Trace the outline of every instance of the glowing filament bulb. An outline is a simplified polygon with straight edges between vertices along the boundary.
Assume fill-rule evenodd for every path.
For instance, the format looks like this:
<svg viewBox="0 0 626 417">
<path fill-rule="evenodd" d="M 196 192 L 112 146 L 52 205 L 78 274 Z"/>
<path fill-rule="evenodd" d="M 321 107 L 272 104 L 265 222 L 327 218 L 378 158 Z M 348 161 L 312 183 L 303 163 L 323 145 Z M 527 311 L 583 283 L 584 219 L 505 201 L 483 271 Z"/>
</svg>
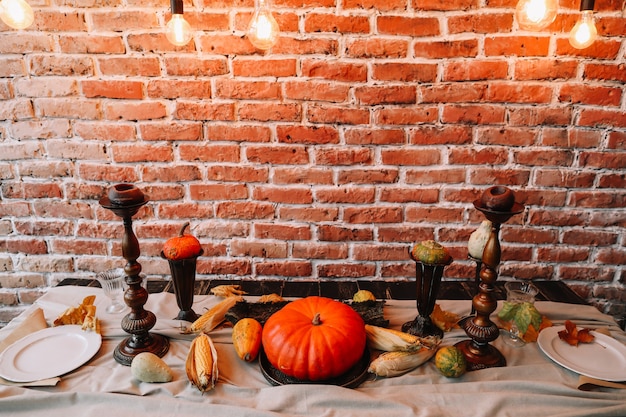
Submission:
<svg viewBox="0 0 626 417">
<path fill-rule="evenodd" d="M 527 30 L 533 30 L 538 31 L 548 26 L 555 20 L 558 9 L 558 4 L 557 0 L 520 0 L 517 5 L 515 14 L 520 28 Z"/>
<path fill-rule="evenodd" d="M 597 36 L 597 31 L 594 20 L 593 13 L 593 4 L 591 4 L 591 9 L 586 9 L 582 10 L 581 17 L 571 31 L 569 37 L 569 41 L 572 47 L 579 49 L 583 49 L 589 47 L 595 40 Z M 585 4 L 583 3 L 583 8 Z"/>
<path fill-rule="evenodd" d="M 166 26 L 166 37 L 169 42 L 177 46 L 184 46 L 192 39 L 192 29 L 189 23 L 183 18 L 183 0 L 171 0 L 171 9 L 172 15 L 171 19 Z"/>
<path fill-rule="evenodd" d="M 2 0 L 0 3 L 0 19 L 6 24 L 12 28 L 17 29 L 24 29 L 30 26 L 34 20 L 34 14 L 30 5 L 25 0 Z"/>
<path fill-rule="evenodd" d="M 277 41 L 280 31 L 279 27 L 270 10 L 265 0 L 258 0 L 258 3 L 248 28 L 247 35 L 252 45 L 261 50 L 266 50 L 272 47 Z"/>
<path fill-rule="evenodd" d="M 184 18 L 182 14 L 174 14 L 170 20 L 167 25 L 166 36 L 169 42 L 177 46 L 184 46 L 191 40 L 192 36 L 191 26 L 189 24 Z"/>
</svg>

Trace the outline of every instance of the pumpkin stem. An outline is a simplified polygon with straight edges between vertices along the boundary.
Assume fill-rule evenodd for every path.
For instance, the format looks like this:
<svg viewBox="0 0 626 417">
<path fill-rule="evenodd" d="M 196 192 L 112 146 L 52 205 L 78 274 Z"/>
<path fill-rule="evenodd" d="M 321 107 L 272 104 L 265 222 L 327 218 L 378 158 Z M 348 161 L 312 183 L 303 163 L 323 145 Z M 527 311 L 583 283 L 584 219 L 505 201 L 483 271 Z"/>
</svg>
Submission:
<svg viewBox="0 0 626 417">
<path fill-rule="evenodd" d="M 312 321 L 312 324 L 316 326 L 317 326 L 323 323 L 322 322 L 320 318 L 320 313 L 316 313 Z"/>
<path fill-rule="evenodd" d="M 179 232 L 179 236 L 183 236 L 184 235 L 184 231 L 190 224 L 189 222 L 185 222 L 181 228 Z"/>
</svg>

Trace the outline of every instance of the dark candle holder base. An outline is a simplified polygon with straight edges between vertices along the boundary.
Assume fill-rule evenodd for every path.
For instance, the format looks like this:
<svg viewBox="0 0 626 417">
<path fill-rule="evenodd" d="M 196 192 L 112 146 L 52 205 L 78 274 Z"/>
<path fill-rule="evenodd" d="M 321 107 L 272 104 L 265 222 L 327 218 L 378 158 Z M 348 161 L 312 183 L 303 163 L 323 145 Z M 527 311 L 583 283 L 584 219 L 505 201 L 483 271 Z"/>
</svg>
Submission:
<svg viewBox="0 0 626 417">
<path fill-rule="evenodd" d="M 488 189 L 480 200 L 474 202 L 475 208 L 482 212 L 488 220 L 492 222 L 492 230 L 483 252 L 482 261 L 479 277 L 478 293 L 472 298 L 472 309 L 476 315 L 468 317 L 462 321 L 463 328 L 470 339 L 459 342 L 455 344 L 463 353 L 467 362 L 467 369 L 471 371 L 485 368 L 506 366 L 506 359 L 496 348 L 489 344 L 499 337 L 499 329 L 490 319 L 490 315 L 497 309 L 497 301 L 493 295 L 494 285 L 498 277 L 498 268 L 501 258 L 501 249 L 499 239 L 500 226 L 513 216 L 523 211 L 523 205 L 514 202 L 512 193 L 508 188 L 499 186 Z M 484 205 L 485 200 L 491 203 L 502 211 L 497 211 Z M 501 195 L 506 205 L 501 204 L 497 197 Z"/>
<path fill-rule="evenodd" d="M 117 346 L 113 355 L 115 360 L 122 365 L 130 366 L 134 357 L 143 352 L 151 352 L 162 358 L 169 350 L 169 340 L 161 335 L 152 334 L 148 331 L 156 325 L 156 316 L 143 308 L 148 298 L 148 291 L 141 285 L 142 279 L 140 273 L 142 268 L 136 259 L 141 255 L 138 241 L 132 227 L 132 217 L 148 202 L 148 198 L 136 187 L 131 184 L 116 184 L 98 201 L 103 208 L 111 210 L 114 214 L 123 219 L 124 229 L 124 234 L 122 242 L 122 255 L 128 261 L 124 268 L 126 274 L 125 281 L 129 285 L 124 294 L 124 301 L 131 308 L 131 312 L 122 319 L 121 326 L 124 331 L 131 335 Z"/>
</svg>

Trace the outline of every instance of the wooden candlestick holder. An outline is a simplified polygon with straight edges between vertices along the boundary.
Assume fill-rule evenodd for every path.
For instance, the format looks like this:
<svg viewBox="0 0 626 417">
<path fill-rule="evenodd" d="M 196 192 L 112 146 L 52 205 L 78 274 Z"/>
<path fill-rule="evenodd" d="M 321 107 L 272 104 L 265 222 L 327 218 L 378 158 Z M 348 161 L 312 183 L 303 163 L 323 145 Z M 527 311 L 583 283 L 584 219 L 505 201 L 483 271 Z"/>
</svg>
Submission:
<svg viewBox="0 0 626 417">
<path fill-rule="evenodd" d="M 455 345 L 462 351 L 466 359 L 468 371 L 493 367 L 506 366 L 506 360 L 498 349 L 489 344 L 499 337 L 499 329 L 490 319 L 490 315 L 497 309 L 497 301 L 493 295 L 494 285 L 498 276 L 498 268 L 501 258 L 501 249 L 499 239 L 500 226 L 507 221 L 514 215 L 521 213 L 524 209 L 523 205 L 516 203 L 509 205 L 505 211 L 498 211 L 485 207 L 482 199 L 474 201 L 475 208 L 482 212 L 488 220 L 492 222 L 492 228 L 490 236 L 484 248 L 480 273 L 480 281 L 477 294 L 472 299 L 472 310 L 476 312 L 475 316 L 470 316 L 461 323 L 466 333 L 471 339 L 459 342 Z M 506 190 L 510 195 L 510 190 Z"/>
<path fill-rule="evenodd" d="M 133 358 L 141 352 L 151 352 L 162 358 L 169 350 L 169 340 L 163 336 L 149 332 L 156 323 L 156 316 L 143 308 L 148 298 L 148 291 L 141 285 L 142 277 L 140 277 L 141 267 L 137 260 L 140 254 L 140 247 L 132 228 L 132 218 L 149 200 L 138 188 L 131 184 L 117 184 L 110 189 L 107 195 L 103 196 L 99 202 L 102 207 L 110 210 L 119 217 L 123 218 L 124 234 L 122 242 L 122 253 L 127 262 L 124 268 L 126 274 L 125 281 L 129 285 L 124 294 L 124 301 L 132 310 L 122 319 L 121 328 L 131 336 L 126 338 L 114 349 L 114 360 L 123 365 L 130 366 Z"/>
</svg>

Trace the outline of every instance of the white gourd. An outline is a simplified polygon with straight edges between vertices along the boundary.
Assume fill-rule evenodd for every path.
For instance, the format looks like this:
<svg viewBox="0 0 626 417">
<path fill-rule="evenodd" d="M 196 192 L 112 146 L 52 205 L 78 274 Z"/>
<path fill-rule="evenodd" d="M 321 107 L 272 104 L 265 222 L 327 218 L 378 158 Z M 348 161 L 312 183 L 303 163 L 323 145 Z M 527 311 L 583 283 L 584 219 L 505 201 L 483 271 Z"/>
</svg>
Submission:
<svg viewBox="0 0 626 417">
<path fill-rule="evenodd" d="M 468 243 L 468 249 L 469 255 L 473 258 L 477 259 L 482 260 L 483 252 L 492 230 L 492 224 L 489 220 L 484 220 L 481 224 L 478 229 L 473 232 L 470 236 Z"/>
</svg>

